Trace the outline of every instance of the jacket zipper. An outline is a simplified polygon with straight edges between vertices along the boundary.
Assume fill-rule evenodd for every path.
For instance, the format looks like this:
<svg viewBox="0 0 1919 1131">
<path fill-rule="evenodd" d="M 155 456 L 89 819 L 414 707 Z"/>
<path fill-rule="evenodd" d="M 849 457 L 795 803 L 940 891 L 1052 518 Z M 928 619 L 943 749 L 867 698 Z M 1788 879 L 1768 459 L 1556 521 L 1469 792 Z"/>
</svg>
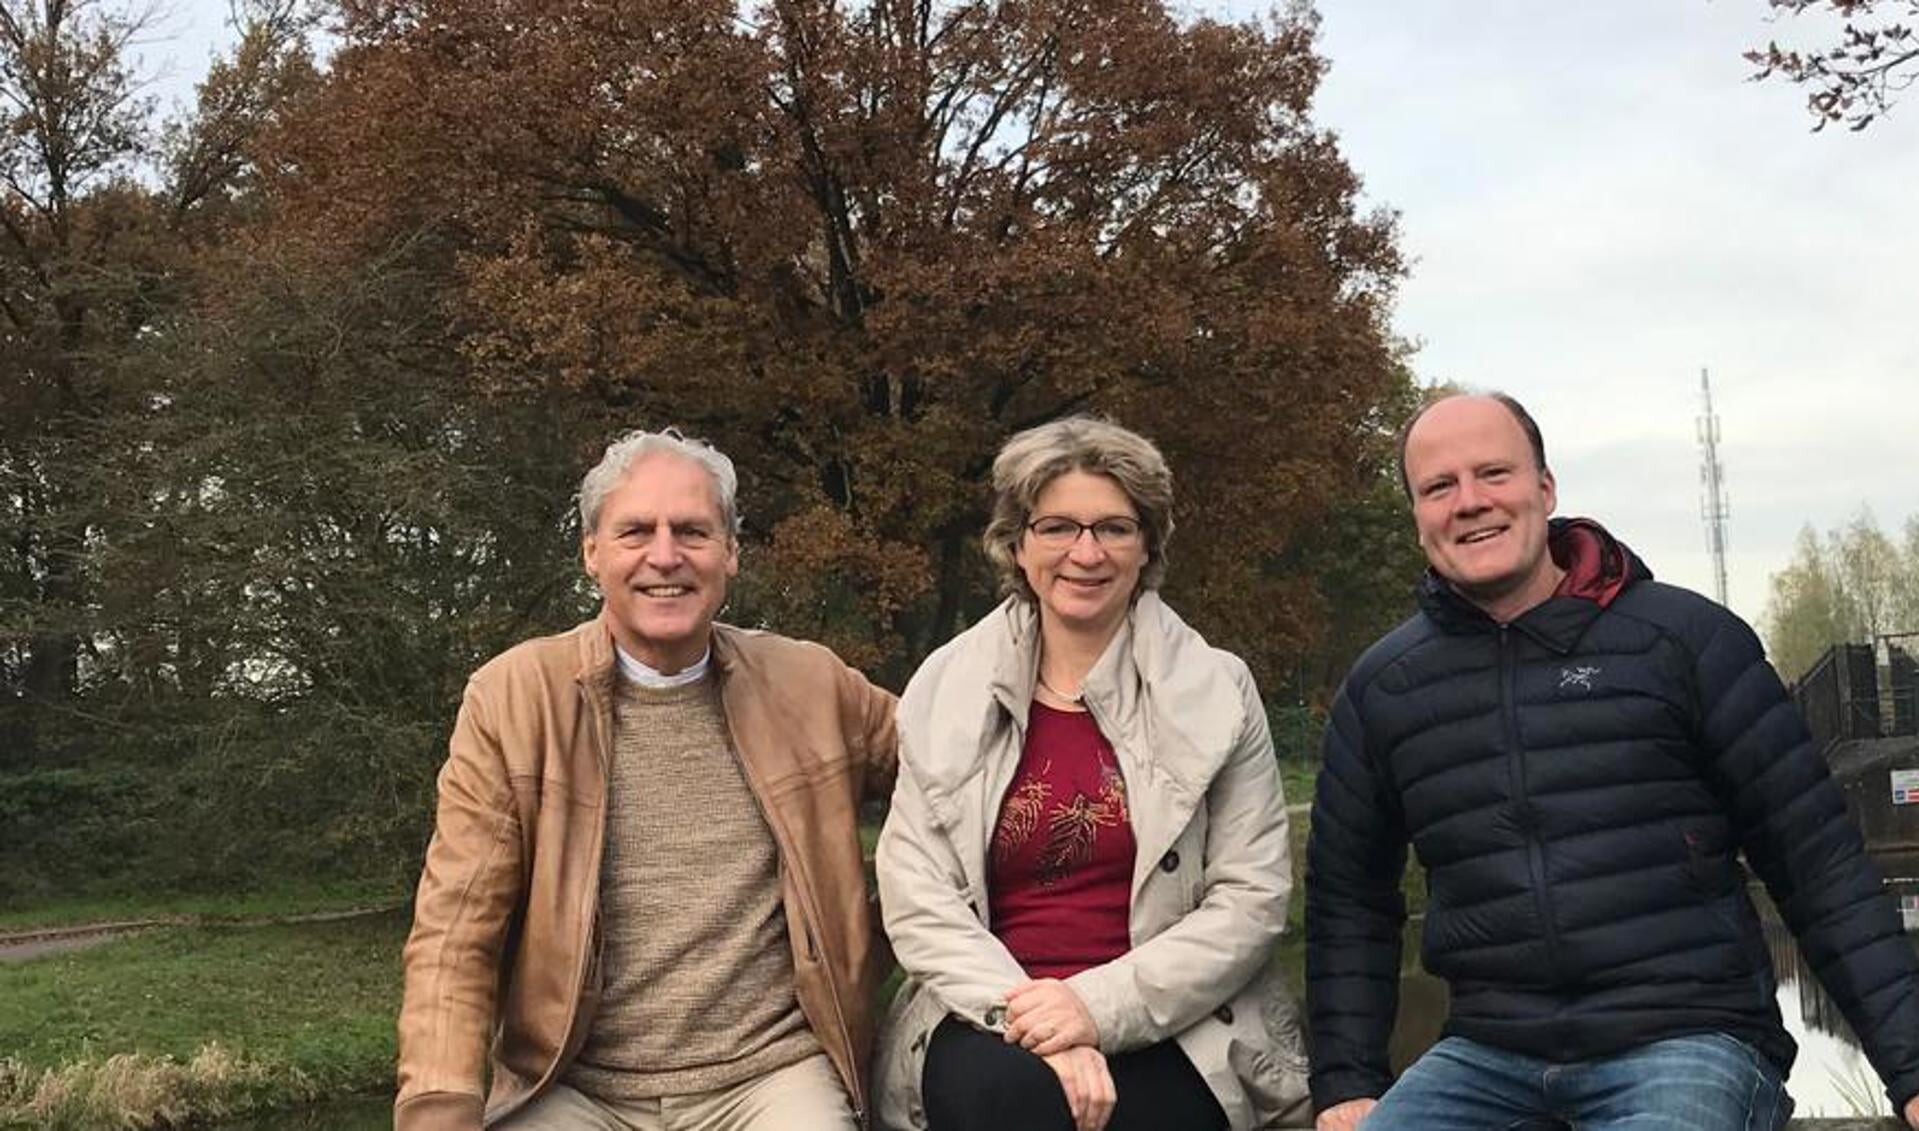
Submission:
<svg viewBox="0 0 1919 1131">
<path fill-rule="evenodd" d="M 811 923 L 820 917 L 813 897 L 810 882 L 805 873 L 795 870 L 795 883 L 807 921 L 801 924 L 809 954 L 825 976 L 842 1048 L 849 1057 L 856 1055 L 849 1028 L 846 1021 L 841 991 L 836 979 L 832 963 L 820 957 Z M 850 1096 L 855 1121 L 862 1127 L 866 1126 L 862 1083 L 855 1074 L 849 1082 L 855 1085 Z M 788 839 L 776 832 L 776 837 L 783 841 Z"/>
<path fill-rule="evenodd" d="M 739 742 L 730 716 L 725 709 L 725 687 L 721 684 L 722 712 L 729 742 L 779 849 L 785 870 L 790 872 L 807 920 L 800 925 L 809 953 L 824 974 L 842 1049 L 849 1058 L 857 1055 L 846 1020 L 842 996 L 831 962 L 817 959 L 818 953 L 811 925 L 819 916 L 807 874 L 796 866 L 799 858 L 794 850 L 783 820 L 779 817 L 756 767 Z M 855 1072 L 847 1078 L 854 1119 L 862 1127 L 867 1126 L 862 1083 Z"/>
<path fill-rule="evenodd" d="M 1517 722 L 1516 673 L 1511 629 L 1502 623 L 1498 629 L 1502 724 L 1508 751 L 1509 769 L 1515 801 L 1515 811 L 1526 846 L 1530 878 L 1545 939 L 1549 970 L 1554 984 L 1559 981 L 1558 939 L 1546 877 L 1543 846 L 1537 826 L 1536 814 L 1531 804 L 1526 780 L 1525 759 Z"/>
</svg>

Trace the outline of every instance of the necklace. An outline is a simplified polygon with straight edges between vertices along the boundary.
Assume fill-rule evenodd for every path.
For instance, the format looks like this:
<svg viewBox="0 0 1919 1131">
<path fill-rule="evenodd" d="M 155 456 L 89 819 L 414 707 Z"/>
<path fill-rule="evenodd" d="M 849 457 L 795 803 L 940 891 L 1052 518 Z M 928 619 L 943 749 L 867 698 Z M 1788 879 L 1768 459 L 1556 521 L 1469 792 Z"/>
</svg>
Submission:
<svg viewBox="0 0 1919 1131">
<path fill-rule="evenodd" d="M 1073 695 L 1067 695 L 1057 690 L 1048 683 L 1042 675 L 1036 675 L 1038 686 L 1049 694 L 1062 701 L 1078 705 L 1083 703 L 1084 693 L 1083 687 L 1079 694 Z"/>
</svg>

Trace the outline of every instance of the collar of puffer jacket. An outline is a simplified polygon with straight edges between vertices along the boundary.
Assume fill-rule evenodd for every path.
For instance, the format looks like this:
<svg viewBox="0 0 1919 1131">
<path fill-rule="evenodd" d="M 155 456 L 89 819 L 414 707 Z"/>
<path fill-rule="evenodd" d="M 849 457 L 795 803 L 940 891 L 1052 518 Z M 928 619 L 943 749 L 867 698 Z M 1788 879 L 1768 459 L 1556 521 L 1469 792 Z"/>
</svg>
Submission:
<svg viewBox="0 0 1919 1131">
<path fill-rule="evenodd" d="M 1566 573 L 1554 595 L 1522 614 L 1508 625 L 1558 654 L 1569 654 L 1598 615 L 1632 585 L 1652 578 L 1652 572 L 1634 553 L 1596 521 L 1585 518 L 1555 518 L 1548 525 L 1548 550 Z M 1497 632 L 1499 623 L 1459 593 L 1430 566 L 1421 577 L 1418 594 L 1421 611 L 1448 633 Z"/>
</svg>

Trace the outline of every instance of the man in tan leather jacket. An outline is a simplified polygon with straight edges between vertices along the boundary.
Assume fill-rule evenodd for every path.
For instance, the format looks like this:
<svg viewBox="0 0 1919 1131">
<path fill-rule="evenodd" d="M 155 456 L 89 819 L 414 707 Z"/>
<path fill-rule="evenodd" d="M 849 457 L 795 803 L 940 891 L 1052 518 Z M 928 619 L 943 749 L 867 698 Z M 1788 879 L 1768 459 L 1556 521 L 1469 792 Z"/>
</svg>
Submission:
<svg viewBox="0 0 1919 1131">
<path fill-rule="evenodd" d="M 440 778 L 437 815 L 405 954 L 405 994 L 400 1019 L 396 1129 L 688 1128 L 703 1131 L 850 1131 L 864 1123 L 873 995 L 888 963 L 870 914 L 856 822 L 861 801 L 888 795 L 895 763 L 894 700 L 820 646 L 713 623 L 738 565 L 736 475 L 724 454 L 672 432 L 632 434 L 615 443 L 581 485 L 582 560 L 603 594 L 601 615 L 569 632 L 523 643 L 486 664 L 470 680 Z"/>
</svg>

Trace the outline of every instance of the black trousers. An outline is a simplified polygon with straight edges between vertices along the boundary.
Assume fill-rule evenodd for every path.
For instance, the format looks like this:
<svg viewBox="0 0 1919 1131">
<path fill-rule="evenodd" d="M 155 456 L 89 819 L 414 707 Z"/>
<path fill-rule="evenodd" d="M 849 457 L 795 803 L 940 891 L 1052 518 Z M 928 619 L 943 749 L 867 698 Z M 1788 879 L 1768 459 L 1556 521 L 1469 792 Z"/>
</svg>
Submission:
<svg viewBox="0 0 1919 1131">
<path fill-rule="evenodd" d="M 1041 1058 L 991 1032 L 984 1032 L 950 1016 L 936 1028 L 929 1044 L 922 1080 L 925 1106 L 931 1131 L 1073 1131 L 1074 1124 L 1058 1077 Z M 1174 1040 L 1108 1058 L 1117 1098 L 1107 1131 L 1225 1131 L 1227 1118 L 1206 1084 Z"/>
</svg>

